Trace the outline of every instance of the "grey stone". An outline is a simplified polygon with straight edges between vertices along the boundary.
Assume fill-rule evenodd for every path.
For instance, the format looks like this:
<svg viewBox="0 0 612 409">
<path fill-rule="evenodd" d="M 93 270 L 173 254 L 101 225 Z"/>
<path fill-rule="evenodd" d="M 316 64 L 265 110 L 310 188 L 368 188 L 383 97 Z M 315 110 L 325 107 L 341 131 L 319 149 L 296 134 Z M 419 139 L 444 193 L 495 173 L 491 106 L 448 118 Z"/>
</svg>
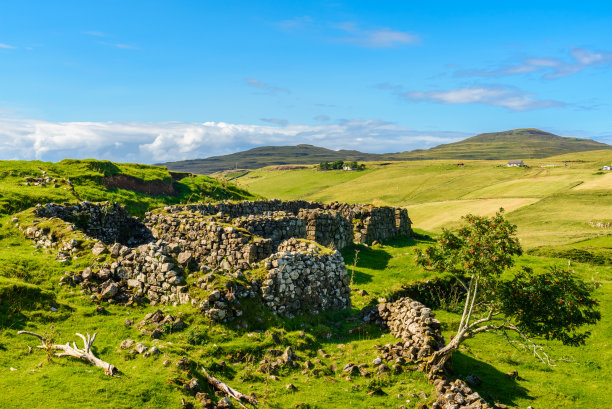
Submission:
<svg viewBox="0 0 612 409">
<path fill-rule="evenodd" d="M 115 283 L 113 282 L 109 284 L 102 290 L 101 297 L 104 299 L 109 299 L 113 297 L 117 294 L 119 290 L 119 286 Z"/>
<path fill-rule="evenodd" d="M 120 347 L 122 349 L 130 349 L 134 344 L 134 340 L 130 339 L 126 339 L 121 342 Z"/>
<path fill-rule="evenodd" d="M 98 256 L 102 254 L 109 252 L 108 251 L 105 245 L 101 243 L 97 243 L 93 246 L 92 251 L 92 253 L 96 256 Z"/>
<path fill-rule="evenodd" d="M 148 350 L 148 347 L 141 343 L 137 343 L 135 346 L 135 350 L 138 354 L 142 354 Z"/>
<path fill-rule="evenodd" d="M 177 262 L 181 265 L 186 265 L 190 263 L 193 259 L 193 256 L 191 252 L 181 252 L 177 257 Z"/>
</svg>

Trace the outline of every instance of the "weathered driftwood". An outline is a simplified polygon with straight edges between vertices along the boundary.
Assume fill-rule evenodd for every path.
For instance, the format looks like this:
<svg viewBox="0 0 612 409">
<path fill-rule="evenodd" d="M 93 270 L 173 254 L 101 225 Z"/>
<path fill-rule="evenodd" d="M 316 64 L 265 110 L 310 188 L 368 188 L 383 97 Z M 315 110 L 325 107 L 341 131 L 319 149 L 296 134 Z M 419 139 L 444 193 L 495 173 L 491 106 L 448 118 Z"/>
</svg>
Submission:
<svg viewBox="0 0 612 409">
<path fill-rule="evenodd" d="M 115 366 L 104 361 L 96 357 L 91 350 L 91 347 L 98 333 L 95 333 L 91 337 L 88 332 L 86 337 L 79 333 L 75 333 L 84 341 L 84 348 L 82 349 L 77 348 L 76 343 L 72 342 L 72 347 L 69 342 L 64 345 L 48 345 L 45 339 L 42 335 L 28 331 L 19 331 L 16 333 L 21 334 L 30 335 L 38 338 L 42 341 L 42 345 L 39 345 L 38 348 L 63 351 L 54 355 L 59 357 L 66 356 L 71 356 L 80 359 L 103 369 L 106 375 L 117 375 L 118 370 Z"/>
<path fill-rule="evenodd" d="M 243 399 L 244 400 L 254 405 L 258 405 L 258 401 L 253 397 L 239 392 L 232 388 L 228 385 L 221 381 L 211 376 L 207 373 L 205 369 L 201 369 L 208 382 L 216 389 L 222 392 L 228 396 L 234 399 L 238 402 L 241 407 L 246 408 L 242 403 Z"/>
</svg>

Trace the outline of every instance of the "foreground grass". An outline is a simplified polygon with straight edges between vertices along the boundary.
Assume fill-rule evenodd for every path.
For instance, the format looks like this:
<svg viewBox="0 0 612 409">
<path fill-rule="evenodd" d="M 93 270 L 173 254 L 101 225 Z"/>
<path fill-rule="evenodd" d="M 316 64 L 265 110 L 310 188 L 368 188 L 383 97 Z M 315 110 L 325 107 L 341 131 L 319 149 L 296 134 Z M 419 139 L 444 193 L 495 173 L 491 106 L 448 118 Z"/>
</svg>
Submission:
<svg viewBox="0 0 612 409">
<path fill-rule="evenodd" d="M 105 305 L 102 313 L 77 288 L 56 286 L 64 270 L 79 270 L 90 261 L 86 258 L 60 267 L 51 254 L 35 249 L 12 228 L 4 224 L 0 245 L 3 265 L 1 287 L 8 281 L 38 288 L 53 295 L 13 313 L 5 311 L 0 322 L 0 397 L 0 407 L 31 408 L 74 408 L 92 405 L 103 408 L 147 408 L 180 407 L 180 398 L 194 402 L 178 382 L 199 376 L 199 366 L 244 393 L 256 393 L 265 408 L 307 407 L 312 408 L 387 408 L 402 405 L 416 409 L 418 402 L 429 402 L 434 391 L 420 371 L 407 371 L 399 374 L 347 377 L 340 370 L 348 362 L 370 364 L 377 355 L 374 345 L 395 342 L 393 337 L 370 326 L 362 326 L 357 316 L 361 307 L 393 294 L 403 284 L 430 278 L 429 274 L 416 267 L 413 261 L 414 248 L 427 246 L 431 242 L 403 239 L 372 247 L 356 246 L 343 251 L 354 288 L 367 291 L 362 296 L 353 291 L 353 310 L 284 320 L 271 315 L 258 305 L 251 305 L 244 320 L 228 325 L 213 325 L 189 306 L 163 306 L 163 311 L 181 317 L 189 325 L 185 330 L 166 334 L 159 340 L 152 340 L 133 326 L 125 326 L 126 319 L 137 322 L 157 307 L 132 307 Z M 479 390 L 486 398 L 519 407 L 562 408 L 606 408 L 607 398 L 603 391 L 612 381 L 609 365 L 612 322 L 609 317 L 612 309 L 612 272 L 610 267 L 577 264 L 573 267 L 582 278 L 598 280 L 602 285 L 596 292 L 602 306 L 603 321 L 592 328 L 593 335 L 583 348 L 564 347 L 554 342 L 545 342 L 553 357 L 563 357 L 576 362 L 558 362 L 558 367 L 550 368 L 506 344 L 499 338 L 487 335 L 470 341 L 453 359 L 456 376 L 463 378 L 472 372 L 484 381 Z M 75 332 L 99 332 L 94 351 L 101 358 L 116 365 L 123 372 L 120 378 L 105 377 L 101 370 L 69 358 L 55 358 L 48 363 L 44 352 L 36 349 L 30 354 L 27 347 L 37 345 L 36 339 L 17 335 L 16 330 L 25 328 L 42 333 L 52 332 L 57 342 L 77 341 Z M 315 366 L 322 374 L 301 373 L 302 368 L 282 369 L 277 379 L 255 370 L 270 348 L 283 349 L 290 345 L 302 360 L 321 358 Z M 119 348 L 120 341 L 128 338 L 158 347 L 162 354 L 146 358 L 141 355 L 133 356 Z M 444 324 L 444 336 L 451 336 L 461 315 L 438 309 L 437 316 Z M 541 269 L 552 263 L 565 264 L 566 260 L 524 256 L 517 263 Z M 178 368 L 174 362 L 185 356 L 193 363 L 189 370 Z M 521 380 L 508 379 L 503 373 L 518 369 Z M 381 388 L 385 395 L 367 395 L 376 388 Z M 327 359 L 317 354 L 319 347 L 330 355 Z M 292 392 L 284 387 L 290 383 L 298 389 Z M 50 306 L 58 307 L 58 312 L 50 312 Z"/>
</svg>

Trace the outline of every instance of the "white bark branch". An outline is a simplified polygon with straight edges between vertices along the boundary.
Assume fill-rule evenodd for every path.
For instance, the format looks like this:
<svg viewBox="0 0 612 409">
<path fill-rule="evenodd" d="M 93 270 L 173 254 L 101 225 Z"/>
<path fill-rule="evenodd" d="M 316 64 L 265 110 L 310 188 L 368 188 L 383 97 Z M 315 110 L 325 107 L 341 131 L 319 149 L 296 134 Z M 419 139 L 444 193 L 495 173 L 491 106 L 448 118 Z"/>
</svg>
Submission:
<svg viewBox="0 0 612 409">
<path fill-rule="evenodd" d="M 208 382 L 216 389 L 222 392 L 228 396 L 236 400 L 240 406 L 246 409 L 242 402 L 244 400 L 254 405 L 258 405 L 258 401 L 254 397 L 246 395 L 232 388 L 228 385 L 221 381 L 209 375 L 205 369 L 202 369 L 202 372 L 207 379 Z"/>
<path fill-rule="evenodd" d="M 41 335 L 30 331 L 18 331 L 17 334 L 22 335 L 28 335 L 36 337 L 40 339 L 42 343 L 38 348 L 49 350 L 62 351 L 54 355 L 59 357 L 66 356 L 71 356 L 87 362 L 104 370 L 105 374 L 111 376 L 116 375 L 118 371 L 115 366 L 104 361 L 95 356 L 91 351 L 91 347 L 97 335 L 95 332 L 92 337 L 88 332 L 86 337 L 79 333 L 75 333 L 83 340 L 84 345 L 84 349 L 79 349 L 73 341 L 72 345 L 71 347 L 69 342 L 64 345 L 48 345 L 45 338 Z"/>
</svg>

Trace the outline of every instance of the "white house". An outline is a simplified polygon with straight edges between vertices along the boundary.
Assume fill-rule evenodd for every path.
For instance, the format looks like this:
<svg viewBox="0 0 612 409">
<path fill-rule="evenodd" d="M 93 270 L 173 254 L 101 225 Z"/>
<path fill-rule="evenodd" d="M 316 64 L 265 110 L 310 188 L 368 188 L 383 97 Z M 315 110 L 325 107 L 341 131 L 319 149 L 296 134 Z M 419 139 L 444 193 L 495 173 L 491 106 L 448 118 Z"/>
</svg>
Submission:
<svg viewBox="0 0 612 409">
<path fill-rule="evenodd" d="M 604 165 L 602 168 L 602 170 L 612 170 L 612 166 L 608 165 Z"/>
<path fill-rule="evenodd" d="M 521 160 L 509 160 L 507 164 L 508 167 L 523 167 L 524 165 L 523 161 Z"/>
</svg>

